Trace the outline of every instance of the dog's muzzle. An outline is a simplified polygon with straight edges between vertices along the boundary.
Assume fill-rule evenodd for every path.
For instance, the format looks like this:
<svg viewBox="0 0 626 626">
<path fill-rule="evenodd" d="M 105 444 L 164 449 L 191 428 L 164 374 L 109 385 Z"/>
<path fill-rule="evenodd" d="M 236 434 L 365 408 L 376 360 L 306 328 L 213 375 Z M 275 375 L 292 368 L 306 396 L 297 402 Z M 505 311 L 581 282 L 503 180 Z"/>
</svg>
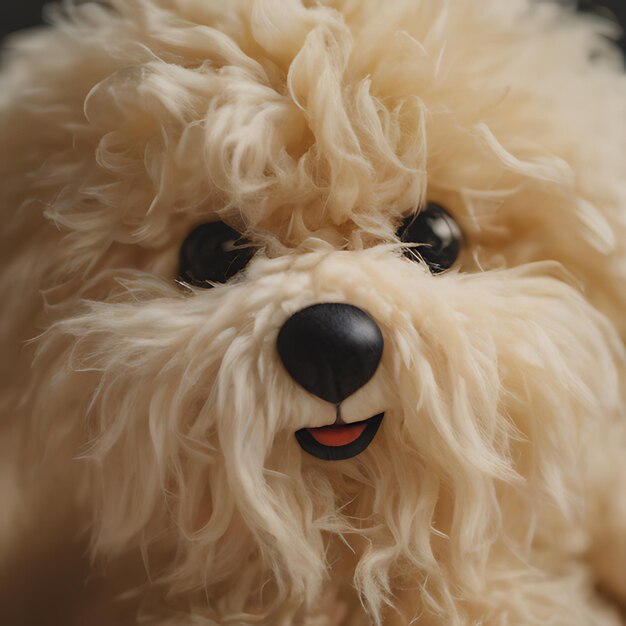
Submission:
<svg viewBox="0 0 626 626">
<path fill-rule="evenodd" d="M 382 356 L 384 344 L 382 332 L 372 317 L 360 308 L 348 304 L 327 303 L 313 305 L 299 311 L 286 321 L 278 335 L 277 346 L 283 365 L 291 377 L 307 391 L 338 407 L 338 416 L 340 403 L 367 383 L 375 374 Z M 296 438 L 305 451 L 319 458 L 327 460 L 342 460 L 355 456 L 367 448 L 373 439 L 381 423 L 383 413 L 361 422 L 346 424 L 339 417 L 334 424 L 318 428 L 305 428 L 296 432 Z"/>
</svg>

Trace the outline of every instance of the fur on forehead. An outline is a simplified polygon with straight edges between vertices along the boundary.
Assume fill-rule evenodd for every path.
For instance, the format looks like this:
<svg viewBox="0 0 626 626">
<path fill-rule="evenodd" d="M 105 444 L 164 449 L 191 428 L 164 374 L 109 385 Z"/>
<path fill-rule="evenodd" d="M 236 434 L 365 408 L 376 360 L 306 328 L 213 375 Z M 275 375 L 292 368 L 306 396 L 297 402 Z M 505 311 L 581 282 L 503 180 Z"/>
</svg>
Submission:
<svg viewBox="0 0 626 626">
<path fill-rule="evenodd" d="M 283 0 L 193 2 L 189 0 L 112 1 L 109 7 L 90 4 L 69 8 L 59 20 L 63 30 L 23 42 L 22 56 L 5 79 L 14 91 L 36 82 L 41 90 L 38 111 L 14 113 L 21 133 L 30 122 L 42 138 L 38 184 L 50 218 L 73 232 L 73 265 L 85 265 L 108 250 L 111 242 L 136 243 L 152 248 L 178 240 L 190 224 L 219 215 L 259 238 L 272 234 L 291 247 L 313 234 L 337 243 L 363 232 L 388 239 L 399 216 L 416 210 L 428 195 L 445 198 L 467 222 L 466 229 L 535 237 L 524 255 L 567 257 L 573 236 L 581 253 L 612 250 L 622 202 L 626 129 L 613 127 L 611 120 L 620 119 L 625 80 L 617 77 L 617 54 L 597 36 L 607 28 L 577 19 L 547 2 L 466 0 L 433 2 L 402 0 L 395 2 L 336 0 L 319 3 Z M 46 109 L 48 129 L 29 117 Z M 37 56 L 37 64 L 29 68 L 27 56 Z"/>
</svg>

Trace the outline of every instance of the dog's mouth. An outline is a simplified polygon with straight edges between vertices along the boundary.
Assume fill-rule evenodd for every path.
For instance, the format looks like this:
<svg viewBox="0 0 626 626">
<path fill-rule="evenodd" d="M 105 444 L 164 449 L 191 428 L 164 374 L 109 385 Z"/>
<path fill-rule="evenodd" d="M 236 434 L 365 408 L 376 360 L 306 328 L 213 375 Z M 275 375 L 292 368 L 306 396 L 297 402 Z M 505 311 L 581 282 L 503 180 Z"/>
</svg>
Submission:
<svg viewBox="0 0 626 626">
<path fill-rule="evenodd" d="M 324 460 L 345 460 L 356 456 L 365 450 L 373 440 L 381 424 L 385 413 L 381 413 L 366 420 L 349 424 L 345 423 L 337 423 L 327 426 L 312 428 L 303 428 L 295 433 L 296 438 L 303 450 L 315 457 Z"/>
</svg>

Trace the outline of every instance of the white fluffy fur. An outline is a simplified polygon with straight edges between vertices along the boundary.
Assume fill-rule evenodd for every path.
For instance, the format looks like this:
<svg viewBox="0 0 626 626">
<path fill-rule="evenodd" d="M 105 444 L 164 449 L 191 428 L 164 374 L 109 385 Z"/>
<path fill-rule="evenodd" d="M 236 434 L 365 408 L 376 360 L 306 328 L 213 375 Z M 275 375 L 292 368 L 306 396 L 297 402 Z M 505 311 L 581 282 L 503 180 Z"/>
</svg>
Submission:
<svg viewBox="0 0 626 626">
<path fill-rule="evenodd" d="M 594 591 L 596 582 L 617 601 L 626 601 L 626 448 L 624 320 L 626 301 L 626 84 L 618 54 L 602 37 L 609 29 L 555 5 L 519 0 L 114 0 L 107 5 L 69 5 L 54 15 L 55 28 L 13 40 L 0 81 L 2 254 L 0 481 L 0 596 L 12 626 L 32 624 L 171 624 L 297 626 L 421 625 L 426 626 L 613 626 L 620 623 L 614 605 Z M 290 314 L 311 303 L 354 303 L 374 316 L 386 337 L 382 364 L 374 379 L 344 404 L 344 419 L 356 422 L 384 409 L 383 427 L 370 448 L 353 460 L 328 464 L 307 456 L 293 439 L 296 429 L 333 422 L 333 409 L 298 387 L 281 367 L 275 348 L 277 332 Z M 195 224 L 222 218 L 254 240 L 260 250 L 244 274 L 213 290 L 185 289 L 174 282 L 180 243 Z M 437 277 L 402 255 L 393 232 L 401 219 L 428 199 L 442 203 L 456 216 L 468 240 L 458 268 Z"/>
</svg>

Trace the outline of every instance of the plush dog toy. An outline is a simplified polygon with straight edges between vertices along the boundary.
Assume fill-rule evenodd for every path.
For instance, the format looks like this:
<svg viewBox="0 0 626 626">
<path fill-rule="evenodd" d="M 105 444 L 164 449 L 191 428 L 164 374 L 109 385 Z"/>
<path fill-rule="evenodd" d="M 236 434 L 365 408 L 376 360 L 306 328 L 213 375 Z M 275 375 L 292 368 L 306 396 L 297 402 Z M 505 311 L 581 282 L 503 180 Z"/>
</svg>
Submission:
<svg viewBox="0 0 626 626">
<path fill-rule="evenodd" d="M 626 594 L 626 315 L 626 79 L 608 27 L 552 2 L 504 0 L 115 0 L 68 5 L 53 16 L 55 27 L 16 39 L 6 54 L 0 89 L 2 256 L 0 479 L 0 601 L 3 625 L 400 626 L 616 626 Z"/>
</svg>

